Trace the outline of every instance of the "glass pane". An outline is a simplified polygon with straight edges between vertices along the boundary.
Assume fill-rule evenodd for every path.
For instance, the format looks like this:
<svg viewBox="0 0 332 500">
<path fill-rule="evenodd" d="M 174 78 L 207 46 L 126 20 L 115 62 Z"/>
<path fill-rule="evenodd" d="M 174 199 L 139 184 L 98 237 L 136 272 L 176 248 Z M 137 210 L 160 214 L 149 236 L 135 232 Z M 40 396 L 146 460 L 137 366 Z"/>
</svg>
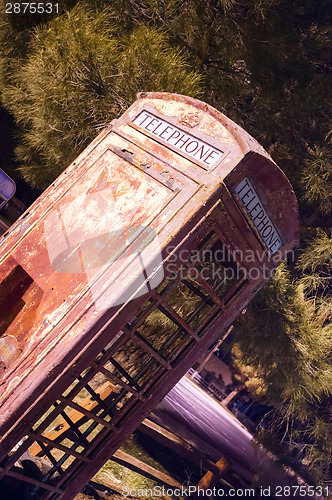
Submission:
<svg viewBox="0 0 332 500">
<path fill-rule="evenodd" d="M 204 320 L 211 312 L 214 304 L 213 302 L 202 285 L 196 278 L 196 276 L 191 277 L 187 273 L 186 277 L 176 284 L 166 299 L 166 301 L 176 312 L 193 330 L 197 330 Z"/>
<path fill-rule="evenodd" d="M 111 365 L 113 365 L 113 370 L 108 364 L 107 368 L 111 371 L 118 377 L 135 389 L 140 390 L 144 384 L 152 378 L 160 365 L 152 356 L 139 346 L 132 340 L 128 340 L 114 355 L 110 360 Z"/>
<path fill-rule="evenodd" d="M 169 355 L 190 337 L 186 332 L 182 330 L 180 326 L 163 312 L 164 310 L 161 305 L 161 311 L 159 308 L 154 310 L 137 330 L 138 333 L 145 339 L 162 355 Z"/>
<path fill-rule="evenodd" d="M 243 270 L 239 267 L 232 257 L 230 253 L 221 241 L 217 240 L 212 246 L 211 248 L 202 250 L 198 259 L 196 255 L 191 257 L 191 261 L 194 267 L 191 271 L 191 274 L 194 275 L 194 269 L 198 273 L 201 278 L 204 279 L 220 298 L 222 298 L 242 280 L 244 276 Z"/>
</svg>

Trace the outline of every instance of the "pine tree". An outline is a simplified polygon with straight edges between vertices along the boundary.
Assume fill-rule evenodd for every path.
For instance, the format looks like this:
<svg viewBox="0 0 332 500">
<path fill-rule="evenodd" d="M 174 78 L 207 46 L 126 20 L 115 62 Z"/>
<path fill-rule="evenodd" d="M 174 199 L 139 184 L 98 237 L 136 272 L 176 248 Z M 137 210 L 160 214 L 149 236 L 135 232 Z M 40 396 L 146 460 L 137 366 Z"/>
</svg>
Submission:
<svg viewBox="0 0 332 500">
<path fill-rule="evenodd" d="M 325 146 L 321 147 L 316 147 L 313 149 L 309 148 L 308 155 L 305 161 L 305 166 L 302 172 L 301 181 L 304 191 L 304 199 L 312 206 L 317 206 L 321 213 L 328 215 L 332 213 L 332 159 L 331 148 Z"/>
<path fill-rule="evenodd" d="M 332 282 L 331 278 L 332 258 L 332 238 L 324 231 L 320 229 L 317 229 L 317 236 L 306 243 L 306 247 L 297 260 L 296 267 L 301 272 L 300 281 L 303 286 L 307 295 L 312 298 L 329 303 L 332 293 Z"/>
<path fill-rule="evenodd" d="M 59 14 L 55 10 L 51 13 L 38 13 L 38 15 L 29 12 L 21 13 L 14 13 L 13 8 L 7 13 L 8 2 L 5 0 L 0 0 L 0 42 L 1 46 L 0 55 L 0 93 L 11 81 L 12 77 L 20 66 L 28 56 L 30 48 L 30 43 L 33 36 L 34 30 L 37 26 L 47 22 L 51 19 L 64 12 L 67 9 L 73 7 L 77 0 L 62 0 L 59 4 Z"/>
<path fill-rule="evenodd" d="M 328 402 L 332 395 L 332 367 L 331 360 L 332 338 L 332 304 L 326 300 L 319 300 L 306 292 L 305 286 L 309 283 L 303 279 L 293 281 L 285 264 L 281 264 L 277 270 L 273 281 L 258 294 L 248 308 L 246 314 L 238 319 L 234 328 L 235 332 L 234 346 L 232 351 L 235 364 L 244 378 L 247 388 L 255 398 L 275 407 L 271 417 L 270 427 L 266 434 L 277 436 L 283 430 L 283 441 L 291 449 L 300 444 L 306 448 L 306 458 L 317 477 L 321 479 L 327 474 L 332 462 L 330 444 L 324 441 L 324 435 L 332 431 Z M 312 265 L 321 267 L 322 255 L 314 260 L 312 253 L 314 246 L 319 246 L 317 241 L 302 256 L 301 265 L 304 270 Z M 322 252 L 325 257 L 332 258 L 323 239 Z"/>
<path fill-rule="evenodd" d="M 200 92 L 200 77 L 198 73 L 190 70 L 179 50 L 168 46 L 166 35 L 155 29 L 142 26 L 135 28 L 129 36 L 118 37 L 116 28 L 112 22 L 112 13 L 106 9 L 97 13 L 89 8 L 78 5 L 67 13 L 52 20 L 49 24 L 39 26 L 31 40 L 31 47 L 24 64 L 14 71 L 10 82 L 2 91 L 2 102 L 22 128 L 21 141 L 16 151 L 24 179 L 34 186 L 46 188 L 99 132 L 111 120 L 119 115 L 135 100 L 137 91 L 165 90 L 194 95 Z"/>
</svg>

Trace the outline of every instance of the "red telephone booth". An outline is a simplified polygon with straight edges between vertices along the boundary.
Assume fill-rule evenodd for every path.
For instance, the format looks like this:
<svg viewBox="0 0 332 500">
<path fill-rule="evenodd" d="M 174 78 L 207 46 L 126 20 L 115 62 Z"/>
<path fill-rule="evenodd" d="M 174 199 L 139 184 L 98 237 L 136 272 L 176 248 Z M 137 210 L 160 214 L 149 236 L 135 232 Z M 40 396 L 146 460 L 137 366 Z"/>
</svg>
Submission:
<svg viewBox="0 0 332 500">
<path fill-rule="evenodd" d="M 38 199 L 1 240 L 0 261 L 0 307 L 2 312 L 0 346 L 1 418 L 0 484 L 21 488 L 23 499 L 71 499 L 112 455 L 126 438 L 186 372 L 194 362 L 222 333 L 271 276 L 276 267 L 297 242 L 298 220 L 297 202 L 287 178 L 257 142 L 231 120 L 204 103 L 184 96 L 164 93 L 148 93 L 143 95 L 118 119 L 113 121 Z M 47 466 L 34 478 L 23 468 L 26 453 L 42 456 Z M 59 436 L 52 433 L 60 417 L 66 421 L 66 431 Z M 90 406 L 82 405 L 88 396 L 91 401 Z M 71 418 L 75 409 L 81 418 Z"/>
</svg>

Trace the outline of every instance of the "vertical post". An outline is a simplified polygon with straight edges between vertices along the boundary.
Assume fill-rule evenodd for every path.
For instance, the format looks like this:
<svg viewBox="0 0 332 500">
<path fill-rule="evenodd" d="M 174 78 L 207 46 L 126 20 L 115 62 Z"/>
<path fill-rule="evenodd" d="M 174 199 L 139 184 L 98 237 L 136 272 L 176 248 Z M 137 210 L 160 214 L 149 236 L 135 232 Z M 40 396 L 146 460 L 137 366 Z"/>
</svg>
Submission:
<svg viewBox="0 0 332 500">
<path fill-rule="evenodd" d="M 195 493 L 190 497 L 194 500 L 199 500 L 200 496 L 199 494 L 200 490 L 205 490 L 213 488 L 219 481 L 222 475 L 229 467 L 230 463 L 225 457 L 221 457 L 215 464 L 218 468 L 220 472 L 215 472 L 209 471 L 205 474 L 197 484 Z"/>
<path fill-rule="evenodd" d="M 214 348 L 210 351 L 206 357 L 200 364 L 197 369 L 193 371 L 192 375 L 189 377 L 194 380 L 195 375 L 199 373 L 212 356 L 219 348 L 220 346 L 224 341 L 233 329 L 233 325 L 231 325 L 222 337 L 221 340 L 220 338 Z"/>
</svg>

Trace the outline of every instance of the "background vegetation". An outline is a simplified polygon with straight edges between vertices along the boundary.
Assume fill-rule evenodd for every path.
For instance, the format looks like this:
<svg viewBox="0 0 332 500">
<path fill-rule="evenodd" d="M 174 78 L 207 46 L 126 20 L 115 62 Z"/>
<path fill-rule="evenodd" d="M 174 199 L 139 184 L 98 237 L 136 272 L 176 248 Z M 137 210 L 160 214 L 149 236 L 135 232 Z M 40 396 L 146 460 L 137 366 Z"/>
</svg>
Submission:
<svg viewBox="0 0 332 500">
<path fill-rule="evenodd" d="M 52 15 L 5 14 L 2 0 L 0 35 L 0 93 L 2 106 L 11 114 L 14 122 L 8 122 L 16 137 L 16 161 L 6 154 L 1 153 L 2 168 L 15 177 L 18 169 L 29 185 L 45 189 L 111 119 L 122 113 L 134 100 L 138 91 L 164 90 L 200 97 L 240 124 L 262 144 L 291 180 L 300 203 L 301 223 L 301 242 L 297 262 L 284 264 L 278 269 L 275 279 L 259 294 L 236 324 L 233 351 L 234 361 L 245 378 L 248 388 L 255 397 L 275 406 L 271 425 L 264 435 L 272 434 L 284 456 L 291 456 L 292 450 L 301 448 L 303 452 L 300 461 L 308 467 L 317 481 L 327 480 L 331 471 L 331 307 L 331 214 L 332 194 L 331 169 L 330 80 L 329 0 L 300 0 L 165 0 L 85 0 L 63 0 L 59 5 L 62 12 Z"/>
</svg>

